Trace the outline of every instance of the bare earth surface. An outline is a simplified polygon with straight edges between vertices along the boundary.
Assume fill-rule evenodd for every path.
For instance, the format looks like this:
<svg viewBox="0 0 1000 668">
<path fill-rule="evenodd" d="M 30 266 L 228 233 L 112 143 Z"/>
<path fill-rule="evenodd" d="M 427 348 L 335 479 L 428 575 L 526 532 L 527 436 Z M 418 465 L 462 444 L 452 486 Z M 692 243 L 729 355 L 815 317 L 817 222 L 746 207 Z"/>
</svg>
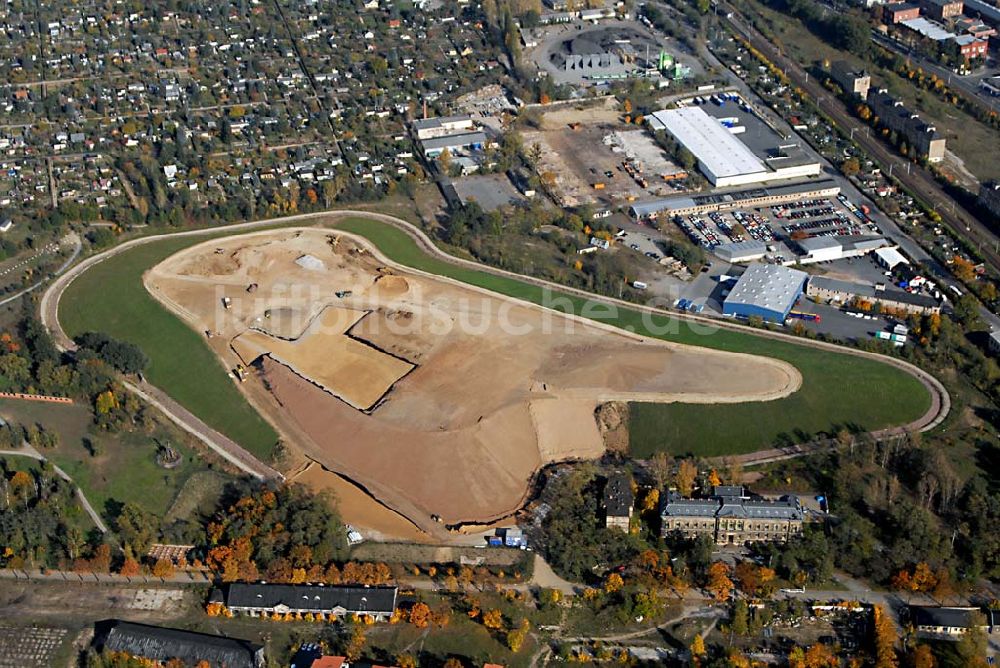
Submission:
<svg viewBox="0 0 1000 668">
<path fill-rule="evenodd" d="M 596 405 L 610 400 L 709 403 L 773 400 L 797 391 L 802 379 L 792 365 L 768 358 L 720 352 L 651 340 L 391 264 L 363 242 L 344 233 L 315 229 L 295 229 L 248 234 L 200 244 L 174 255 L 146 273 L 146 289 L 199 331 L 212 332 L 209 344 L 229 366 L 253 364 L 258 373 L 240 387 L 264 410 L 289 442 L 308 457 L 358 483 L 386 505 L 423 526 L 432 513 L 449 523 L 491 521 L 516 511 L 524 499 L 531 478 L 541 465 L 562 459 L 600 456 L 604 446 L 593 416 Z"/>
<path fill-rule="evenodd" d="M 335 473 L 324 469 L 313 462 L 307 468 L 290 480 L 304 484 L 315 492 L 328 491 L 333 493 L 337 502 L 337 510 L 345 520 L 361 531 L 366 539 L 389 541 L 402 539 L 418 543 L 433 542 L 432 538 L 397 513 L 376 502 L 364 491 Z"/>
</svg>

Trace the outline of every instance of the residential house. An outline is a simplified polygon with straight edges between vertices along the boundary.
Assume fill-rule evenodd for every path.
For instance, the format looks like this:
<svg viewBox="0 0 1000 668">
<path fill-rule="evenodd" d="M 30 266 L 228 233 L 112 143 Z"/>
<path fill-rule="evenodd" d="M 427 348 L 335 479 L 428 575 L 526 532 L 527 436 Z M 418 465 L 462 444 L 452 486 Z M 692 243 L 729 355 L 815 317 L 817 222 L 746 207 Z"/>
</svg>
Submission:
<svg viewBox="0 0 1000 668">
<path fill-rule="evenodd" d="M 963 0 L 919 0 L 919 3 L 925 15 L 936 20 L 943 20 L 961 16 L 963 11 Z"/>
<path fill-rule="evenodd" d="M 228 610 L 254 617 L 273 614 L 300 613 L 322 614 L 339 618 L 352 614 L 372 616 L 376 621 L 387 621 L 396 609 L 398 588 L 394 586 L 335 586 L 304 584 L 291 585 L 259 583 L 231 583 L 227 587 L 224 595 L 217 591 L 213 593 L 213 601 L 223 603 Z"/>
<path fill-rule="evenodd" d="M 982 609 L 974 607 L 914 606 L 909 606 L 911 620 L 917 631 L 918 635 L 942 638 L 956 638 L 965 634 L 973 625 L 977 625 L 983 630 L 988 633 L 1000 631 L 1000 611 L 992 610 L 983 611 Z"/>
<path fill-rule="evenodd" d="M 835 82 L 849 95 L 856 95 L 862 99 L 867 98 L 871 82 L 871 76 L 863 70 L 858 70 L 854 68 L 846 61 L 835 61 L 831 67 L 831 75 Z"/>
<path fill-rule="evenodd" d="M 622 472 L 614 472 L 608 476 L 603 495 L 603 505 L 605 512 L 605 527 L 610 528 L 616 528 L 628 532 L 635 500 L 631 476 Z"/>
<path fill-rule="evenodd" d="M 1000 181 L 988 181 L 981 184 L 977 202 L 996 217 L 1000 219 Z"/>
<path fill-rule="evenodd" d="M 924 121 L 916 114 L 904 106 L 902 102 L 890 96 L 885 88 L 869 93 L 868 102 L 873 114 L 878 117 L 884 126 L 900 134 L 917 154 L 931 162 L 940 162 L 944 157 L 946 138 L 937 131 L 936 127 Z"/>
</svg>

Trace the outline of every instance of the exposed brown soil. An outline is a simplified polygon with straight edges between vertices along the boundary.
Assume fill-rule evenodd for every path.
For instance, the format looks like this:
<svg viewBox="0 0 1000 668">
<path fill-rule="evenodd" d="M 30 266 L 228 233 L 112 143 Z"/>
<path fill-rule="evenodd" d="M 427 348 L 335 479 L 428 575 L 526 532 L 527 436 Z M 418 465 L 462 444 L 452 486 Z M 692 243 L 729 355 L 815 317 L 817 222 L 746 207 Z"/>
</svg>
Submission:
<svg viewBox="0 0 1000 668">
<path fill-rule="evenodd" d="M 217 333 L 207 342 L 230 365 L 256 357 L 264 385 L 254 378 L 241 386 L 306 456 L 364 486 L 379 500 L 424 527 L 433 513 L 448 523 L 488 522 L 513 513 L 522 503 L 532 476 L 543 464 L 564 459 L 600 456 L 605 446 L 594 415 L 597 405 L 610 401 L 738 402 L 781 398 L 798 389 L 801 379 L 795 368 L 778 360 L 663 343 L 396 266 L 346 234 L 315 229 L 264 232 L 207 242 L 173 255 L 146 274 L 149 291 L 197 329 Z M 306 253 L 322 263 L 306 270 L 294 262 Z M 259 286 L 251 295 L 245 290 L 252 282 Z M 226 296 L 233 300 L 229 309 L 221 307 Z"/>
</svg>

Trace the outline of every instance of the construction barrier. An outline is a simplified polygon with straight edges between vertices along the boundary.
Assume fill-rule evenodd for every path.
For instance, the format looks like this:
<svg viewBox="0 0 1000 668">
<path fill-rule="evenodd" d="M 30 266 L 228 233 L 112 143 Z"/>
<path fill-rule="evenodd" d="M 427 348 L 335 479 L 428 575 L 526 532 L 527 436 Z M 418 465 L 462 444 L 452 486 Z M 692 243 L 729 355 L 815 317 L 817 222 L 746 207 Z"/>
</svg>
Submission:
<svg viewBox="0 0 1000 668">
<path fill-rule="evenodd" d="M 0 392 L 0 398 L 14 399 L 64 404 L 74 404 L 73 398 L 30 394 L 5 392 Z"/>
</svg>

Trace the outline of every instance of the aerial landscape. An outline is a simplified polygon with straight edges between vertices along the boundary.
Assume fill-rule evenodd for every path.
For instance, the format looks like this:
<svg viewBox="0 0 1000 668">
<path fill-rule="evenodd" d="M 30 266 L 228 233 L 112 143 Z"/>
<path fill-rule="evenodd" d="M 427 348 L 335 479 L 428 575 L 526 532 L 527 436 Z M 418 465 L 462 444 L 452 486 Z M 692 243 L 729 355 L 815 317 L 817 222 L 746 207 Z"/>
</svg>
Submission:
<svg viewBox="0 0 1000 668">
<path fill-rule="evenodd" d="M 0 668 L 531 668 L 569 664 L 719 668 L 988 668 L 1000 657 L 1000 9 L 993 0 L 305 0 L 126 3 L 5 0 L 0 14 Z"/>
</svg>

